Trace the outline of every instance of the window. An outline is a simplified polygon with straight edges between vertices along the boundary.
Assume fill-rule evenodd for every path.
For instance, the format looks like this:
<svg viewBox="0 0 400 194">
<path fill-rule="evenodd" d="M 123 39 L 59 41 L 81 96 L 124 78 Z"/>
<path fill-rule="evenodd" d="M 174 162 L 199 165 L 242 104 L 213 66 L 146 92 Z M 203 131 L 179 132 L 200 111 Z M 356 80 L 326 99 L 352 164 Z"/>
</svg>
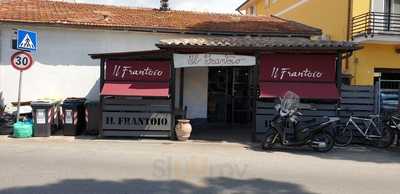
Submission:
<svg viewBox="0 0 400 194">
<path fill-rule="evenodd" d="M 398 14 L 400 14 L 400 0 L 392 0 L 391 13 Z"/>
<path fill-rule="evenodd" d="M 384 9 L 385 13 L 389 13 L 400 14 L 400 0 L 385 0 L 384 3 Z"/>
<path fill-rule="evenodd" d="M 248 15 L 256 15 L 256 10 L 255 6 L 251 6 L 248 10 Z"/>
</svg>

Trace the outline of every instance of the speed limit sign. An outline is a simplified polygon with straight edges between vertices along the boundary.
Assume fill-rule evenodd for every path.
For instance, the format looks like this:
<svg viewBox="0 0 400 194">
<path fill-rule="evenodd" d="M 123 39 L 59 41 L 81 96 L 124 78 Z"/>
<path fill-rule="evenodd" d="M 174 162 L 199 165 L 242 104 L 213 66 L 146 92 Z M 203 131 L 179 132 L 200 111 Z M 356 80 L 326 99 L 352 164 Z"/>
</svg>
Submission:
<svg viewBox="0 0 400 194">
<path fill-rule="evenodd" d="M 32 66 L 33 62 L 33 59 L 30 53 L 25 52 L 21 51 L 19 51 L 12 55 L 11 60 L 11 65 L 16 69 L 20 71 L 24 71 L 28 69 Z"/>
</svg>

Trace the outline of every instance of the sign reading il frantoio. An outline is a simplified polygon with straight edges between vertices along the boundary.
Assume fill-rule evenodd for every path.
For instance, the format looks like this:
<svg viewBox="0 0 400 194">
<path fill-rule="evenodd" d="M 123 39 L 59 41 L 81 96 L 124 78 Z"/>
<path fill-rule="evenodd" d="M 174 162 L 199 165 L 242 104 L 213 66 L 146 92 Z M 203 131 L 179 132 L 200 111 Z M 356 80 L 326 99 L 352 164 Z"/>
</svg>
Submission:
<svg viewBox="0 0 400 194">
<path fill-rule="evenodd" d="M 163 61 L 128 61 L 108 60 L 106 63 L 106 80 L 109 81 L 169 81 L 170 77 L 170 63 Z"/>
<path fill-rule="evenodd" d="M 256 65 L 256 59 L 254 56 L 234 55 L 211 54 L 174 54 L 174 67 L 176 68 L 193 67 L 211 67 L 215 66 L 219 67 L 224 66 L 252 66 Z"/>
<path fill-rule="evenodd" d="M 103 112 L 103 129 L 122 130 L 171 130 L 171 113 L 143 113 L 121 112 Z"/>
<path fill-rule="evenodd" d="M 322 55 L 292 54 L 266 54 L 261 57 L 260 76 L 260 81 L 264 81 L 271 82 L 269 81 L 296 82 L 300 81 L 303 82 L 335 82 L 336 78 L 336 55 Z"/>
</svg>

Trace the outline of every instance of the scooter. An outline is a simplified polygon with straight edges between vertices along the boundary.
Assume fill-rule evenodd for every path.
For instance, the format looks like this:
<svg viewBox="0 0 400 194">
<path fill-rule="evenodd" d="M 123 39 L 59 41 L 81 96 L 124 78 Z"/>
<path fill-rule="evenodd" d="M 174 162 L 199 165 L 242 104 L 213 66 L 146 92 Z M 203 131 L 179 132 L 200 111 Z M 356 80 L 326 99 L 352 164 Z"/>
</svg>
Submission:
<svg viewBox="0 0 400 194">
<path fill-rule="evenodd" d="M 295 147 L 308 145 L 318 152 L 328 152 L 334 147 L 335 141 L 330 130 L 332 130 L 334 126 L 340 119 L 336 117 L 325 117 L 309 119 L 303 119 L 301 111 L 298 111 L 300 102 L 297 95 L 293 93 L 286 93 L 284 97 L 280 99 L 282 104 L 278 104 L 274 107 L 278 113 L 271 122 L 266 122 L 266 127 L 270 127 L 271 131 L 265 138 L 262 144 L 262 148 L 265 150 L 269 150 L 276 144 L 280 144 L 285 147 Z M 294 100 L 289 98 L 298 98 Z"/>
</svg>

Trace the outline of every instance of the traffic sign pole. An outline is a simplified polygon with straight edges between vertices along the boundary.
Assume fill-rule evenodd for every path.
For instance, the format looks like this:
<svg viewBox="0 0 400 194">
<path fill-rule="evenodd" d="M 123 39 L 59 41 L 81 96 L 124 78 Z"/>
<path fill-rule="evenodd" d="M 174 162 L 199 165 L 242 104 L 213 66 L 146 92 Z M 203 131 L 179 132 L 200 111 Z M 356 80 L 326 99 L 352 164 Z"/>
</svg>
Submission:
<svg viewBox="0 0 400 194">
<path fill-rule="evenodd" d="M 18 94 L 17 114 L 17 122 L 20 121 L 20 113 L 21 99 L 22 83 L 22 81 L 23 71 L 20 71 L 19 79 Z"/>
<path fill-rule="evenodd" d="M 20 119 L 20 113 L 21 101 L 22 81 L 23 75 L 23 71 L 27 70 L 31 67 L 33 63 L 33 59 L 31 55 L 28 53 L 22 51 L 14 53 L 11 58 L 11 63 L 12 67 L 13 67 L 20 72 L 19 76 L 18 93 L 17 112 L 17 121 L 21 120 Z"/>
</svg>

